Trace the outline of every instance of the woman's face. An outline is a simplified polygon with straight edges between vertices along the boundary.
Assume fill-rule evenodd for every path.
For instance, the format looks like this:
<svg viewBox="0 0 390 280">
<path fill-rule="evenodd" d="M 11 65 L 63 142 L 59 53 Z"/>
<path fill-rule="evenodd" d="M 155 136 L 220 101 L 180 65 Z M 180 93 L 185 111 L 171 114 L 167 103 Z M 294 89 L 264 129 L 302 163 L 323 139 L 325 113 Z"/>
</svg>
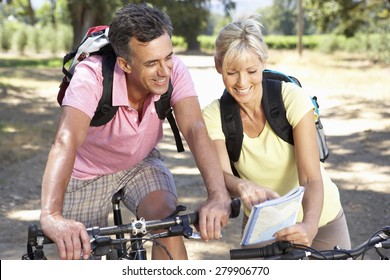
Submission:
<svg viewBox="0 0 390 280">
<path fill-rule="evenodd" d="M 225 86 L 226 88 L 236 101 L 240 103 L 247 103 L 255 97 L 262 93 L 262 73 L 264 69 L 264 66 L 260 59 L 258 55 L 251 51 L 247 51 L 242 54 L 236 61 L 231 62 L 227 62 L 227 68 L 221 71 L 221 72 Z"/>
</svg>

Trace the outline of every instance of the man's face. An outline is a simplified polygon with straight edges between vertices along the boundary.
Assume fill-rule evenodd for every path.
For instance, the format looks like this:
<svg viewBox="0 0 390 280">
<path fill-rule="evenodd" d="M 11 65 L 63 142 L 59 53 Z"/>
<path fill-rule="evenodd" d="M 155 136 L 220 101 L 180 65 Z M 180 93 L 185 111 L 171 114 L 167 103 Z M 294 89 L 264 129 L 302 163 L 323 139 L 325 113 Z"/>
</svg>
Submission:
<svg viewBox="0 0 390 280">
<path fill-rule="evenodd" d="M 171 37 L 166 33 L 165 34 L 147 43 L 141 42 L 134 38 L 131 38 L 130 42 L 133 52 L 130 63 L 128 64 L 130 71 L 129 73 L 130 83 L 134 83 L 141 91 L 150 92 L 154 94 L 161 95 L 165 93 L 168 89 L 169 81 L 171 75 L 173 64 L 172 56 L 173 52 Z"/>
</svg>

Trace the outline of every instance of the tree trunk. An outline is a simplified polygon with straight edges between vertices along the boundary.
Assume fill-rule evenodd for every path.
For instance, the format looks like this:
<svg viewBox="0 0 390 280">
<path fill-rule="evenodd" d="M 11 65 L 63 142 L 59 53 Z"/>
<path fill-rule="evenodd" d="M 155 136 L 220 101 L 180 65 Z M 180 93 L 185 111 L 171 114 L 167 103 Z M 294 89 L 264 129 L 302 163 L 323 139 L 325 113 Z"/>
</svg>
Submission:
<svg viewBox="0 0 390 280">
<path fill-rule="evenodd" d="M 35 13 L 32 7 L 31 0 L 28 0 L 27 3 L 27 10 L 29 18 L 30 23 L 32 26 L 35 25 Z"/>
<path fill-rule="evenodd" d="M 297 47 L 298 53 L 301 57 L 302 54 L 303 48 L 302 42 L 303 32 L 303 13 L 302 4 L 302 0 L 298 0 L 297 3 L 297 10 L 298 14 L 297 27 L 298 42 Z"/>
<path fill-rule="evenodd" d="M 55 8 L 56 10 L 56 0 L 50 0 L 50 12 L 51 22 L 54 28 L 55 27 L 56 27 Z"/>
<path fill-rule="evenodd" d="M 73 48 L 76 48 L 80 43 L 89 28 L 96 25 L 94 9 L 90 7 L 82 1 L 68 1 L 68 9 L 70 13 L 74 37 L 73 38 Z"/>
<path fill-rule="evenodd" d="M 185 36 L 185 39 L 187 43 L 187 51 L 200 51 L 200 44 L 198 40 L 197 41 L 197 36 L 191 36 L 191 34 L 188 34 L 188 36 Z"/>
</svg>

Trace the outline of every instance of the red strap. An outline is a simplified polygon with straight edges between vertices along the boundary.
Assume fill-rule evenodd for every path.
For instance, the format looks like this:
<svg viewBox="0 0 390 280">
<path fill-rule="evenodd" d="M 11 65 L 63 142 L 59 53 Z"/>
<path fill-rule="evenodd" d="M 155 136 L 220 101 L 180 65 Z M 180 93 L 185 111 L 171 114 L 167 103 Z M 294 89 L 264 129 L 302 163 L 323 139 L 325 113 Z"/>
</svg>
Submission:
<svg viewBox="0 0 390 280">
<path fill-rule="evenodd" d="M 104 25 L 99 25 L 101 26 L 96 26 L 89 28 L 86 34 L 87 37 L 88 35 L 93 33 L 96 32 L 103 30 L 109 27 L 110 26 Z"/>
<path fill-rule="evenodd" d="M 69 84 L 69 82 L 67 78 L 65 77 L 64 76 L 62 82 L 59 87 L 60 88 L 58 93 L 57 96 L 57 101 L 61 107 L 62 104 L 62 101 L 64 97 L 65 93 L 66 90 Z"/>
</svg>

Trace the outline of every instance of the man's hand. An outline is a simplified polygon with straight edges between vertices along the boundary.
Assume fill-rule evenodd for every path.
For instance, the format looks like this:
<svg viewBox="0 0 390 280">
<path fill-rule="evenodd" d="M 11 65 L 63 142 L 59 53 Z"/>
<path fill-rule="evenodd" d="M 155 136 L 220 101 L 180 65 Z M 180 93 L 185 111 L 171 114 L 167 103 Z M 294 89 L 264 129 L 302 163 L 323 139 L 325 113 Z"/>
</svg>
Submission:
<svg viewBox="0 0 390 280">
<path fill-rule="evenodd" d="M 59 256 L 61 260 L 80 260 L 80 258 L 87 259 L 89 258 L 91 249 L 90 243 L 90 239 L 85 227 L 82 223 L 73 220 L 69 220 L 65 219 L 61 216 L 55 216 L 47 215 L 49 216 L 41 217 L 40 221 L 43 233 L 54 242 L 56 243 L 58 251 Z"/>
<path fill-rule="evenodd" d="M 201 236 L 203 240 L 207 241 L 211 239 L 216 239 L 218 240 L 222 238 L 221 232 L 222 228 L 226 226 L 228 222 L 231 209 L 231 200 L 230 196 L 225 196 L 227 197 L 210 198 L 202 204 L 199 210 L 199 229 Z"/>
</svg>

